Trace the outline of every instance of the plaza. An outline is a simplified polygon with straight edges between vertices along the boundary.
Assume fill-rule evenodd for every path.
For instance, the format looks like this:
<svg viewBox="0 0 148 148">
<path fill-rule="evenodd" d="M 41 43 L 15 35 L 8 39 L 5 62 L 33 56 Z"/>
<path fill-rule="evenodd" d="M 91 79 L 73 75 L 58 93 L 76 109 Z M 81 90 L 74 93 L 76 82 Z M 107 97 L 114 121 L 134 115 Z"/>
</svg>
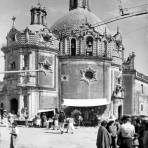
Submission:
<svg viewBox="0 0 148 148">
<path fill-rule="evenodd" d="M 60 131 L 56 130 L 51 130 L 44 128 L 34 128 L 18 127 L 19 129 L 19 135 L 17 144 L 17 148 L 95 148 L 97 134 L 98 128 L 96 127 L 80 127 L 75 129 L 74 134 L 68 133 L 60 134 Z M 9 148 L 10 144 L 10 138 L 9 129 L 6 127 L 0 127 L 0 148 Z"/>
</svg>

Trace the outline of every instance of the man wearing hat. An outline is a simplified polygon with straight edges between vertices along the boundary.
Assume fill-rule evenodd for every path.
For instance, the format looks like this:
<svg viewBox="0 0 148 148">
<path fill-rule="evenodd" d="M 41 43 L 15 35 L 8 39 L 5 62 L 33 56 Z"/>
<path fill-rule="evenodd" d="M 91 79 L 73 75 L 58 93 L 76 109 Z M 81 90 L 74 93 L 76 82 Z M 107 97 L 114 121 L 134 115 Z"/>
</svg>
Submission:
<svg viewBox="0 0 148 148">
<path fill-rule="evenodd" d="M 121 143 L 120 148 L 133 148 L 132 142 L 133 144 L 133 139 L 135 132 L 135 127 L 131 124 L 131 120 L 130 116 L 124 116 L 122 120 L 123 120 L 123 125 L 122 123 L 121 127 L 119 131 L 119 135 L 121 136 Z"/>
<path fill-rule="evenodd" d="M 109 133 L 106 128 L 102 125 L 100 124 L 102 123 L 101 119 L 98 119 L 98 131 L 96 143 L 97 148 L 110 148 L 111 146 L 111 137 Z"/>
</svg>

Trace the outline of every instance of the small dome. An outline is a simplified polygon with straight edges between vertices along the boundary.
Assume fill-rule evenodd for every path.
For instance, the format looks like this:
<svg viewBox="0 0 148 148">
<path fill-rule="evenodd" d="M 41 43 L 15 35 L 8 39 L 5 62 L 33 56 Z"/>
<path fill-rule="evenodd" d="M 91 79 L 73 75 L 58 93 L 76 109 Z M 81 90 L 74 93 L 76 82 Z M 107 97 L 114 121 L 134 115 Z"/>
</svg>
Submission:
<svg viewBox="0 0 148 148">
<path fill-rule="evenodd" d="M 89 9 L 78 8 L 76 9 L 75 9 L 71 11 L 66 15 L 60 19 L 51 27 L 51 31 L 55 32 L 53 33 L 59 32 L 65 34 L 70 35 L 73 30 L 81 30 L 81 28 L 79 28 L 87 23 L 89 25 L 93 26 L 101 22 L 101 20 L 93 13 L 89 11 L 87 10 Z M 105 26 L 103 25 L 104 26 L 99 26 L 95 28 L 95 29 L 98 33 L 103 34 L 104 30 L 105 30 Z"/>
</svg>

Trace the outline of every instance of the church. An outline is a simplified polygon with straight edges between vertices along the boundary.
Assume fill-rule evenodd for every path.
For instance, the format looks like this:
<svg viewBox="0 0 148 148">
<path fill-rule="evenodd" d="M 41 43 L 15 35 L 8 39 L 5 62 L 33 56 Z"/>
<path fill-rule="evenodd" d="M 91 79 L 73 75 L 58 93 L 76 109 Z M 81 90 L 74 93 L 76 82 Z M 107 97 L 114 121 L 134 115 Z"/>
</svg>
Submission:
<svg viewBox="0 0 148 148">
<path fill-rule="evenodd" d="M 123 109 L 124 89 L 122 85 L 123 78 L 122 75 L 122 65 L 124 57 L 124 49 L 122 41 L 122 37 L 118 27 L 116 32 L 112 35 L 106 25 L 98 25 L 102 21 L 91 11 L 90 4 L 90 0 L 69 0 L 69 12 L 64 16 L 55 22 L 51 27 L 47 27 L 47 21 L 46 23 L 47 14 L 46 9 L 39 4 L 32 7 L 30 11 L 31 15 L 31 23 L 24 30 L 19 30 L 13 25 L 6 37 L 7 41 L 7 45 L 1 48 L 5 56 L 5 68 L 4 83 L 2 91 L 4 95 L 0 101 L 1 105 L 9 112 L 21 115 L 25 109 L 27 111 L 30 119 L 38 113 L 45 112 L 54 112 L 61 109 L 71 108 L 71 110 L 77 109 L 81 111 L 84 119 L 87 120 L 90 118 L 92 112 L 99 116 L 106 118 L 110 117 L 113 115 L 118 118 L 123 114 Z"/>
</svg>

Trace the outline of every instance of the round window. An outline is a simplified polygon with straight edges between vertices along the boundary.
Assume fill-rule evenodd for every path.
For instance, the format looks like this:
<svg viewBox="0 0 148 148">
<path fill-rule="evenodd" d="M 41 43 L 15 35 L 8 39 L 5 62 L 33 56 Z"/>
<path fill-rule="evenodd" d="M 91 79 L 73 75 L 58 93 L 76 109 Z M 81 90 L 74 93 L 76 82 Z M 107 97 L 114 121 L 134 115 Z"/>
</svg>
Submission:
<svg viewBox="0 0 148 148">
<path fill-rule="evenodd" d="M 94 77 L 94 73 L 91 71 L 86 71 L 85 76 L 87 79 L 93 79 Z"/>
<path fill-rule="evenodd" d="M 68 78 L 65 76 L 63 76 L 63 79 L 66 80 Z"/>
</svg>

